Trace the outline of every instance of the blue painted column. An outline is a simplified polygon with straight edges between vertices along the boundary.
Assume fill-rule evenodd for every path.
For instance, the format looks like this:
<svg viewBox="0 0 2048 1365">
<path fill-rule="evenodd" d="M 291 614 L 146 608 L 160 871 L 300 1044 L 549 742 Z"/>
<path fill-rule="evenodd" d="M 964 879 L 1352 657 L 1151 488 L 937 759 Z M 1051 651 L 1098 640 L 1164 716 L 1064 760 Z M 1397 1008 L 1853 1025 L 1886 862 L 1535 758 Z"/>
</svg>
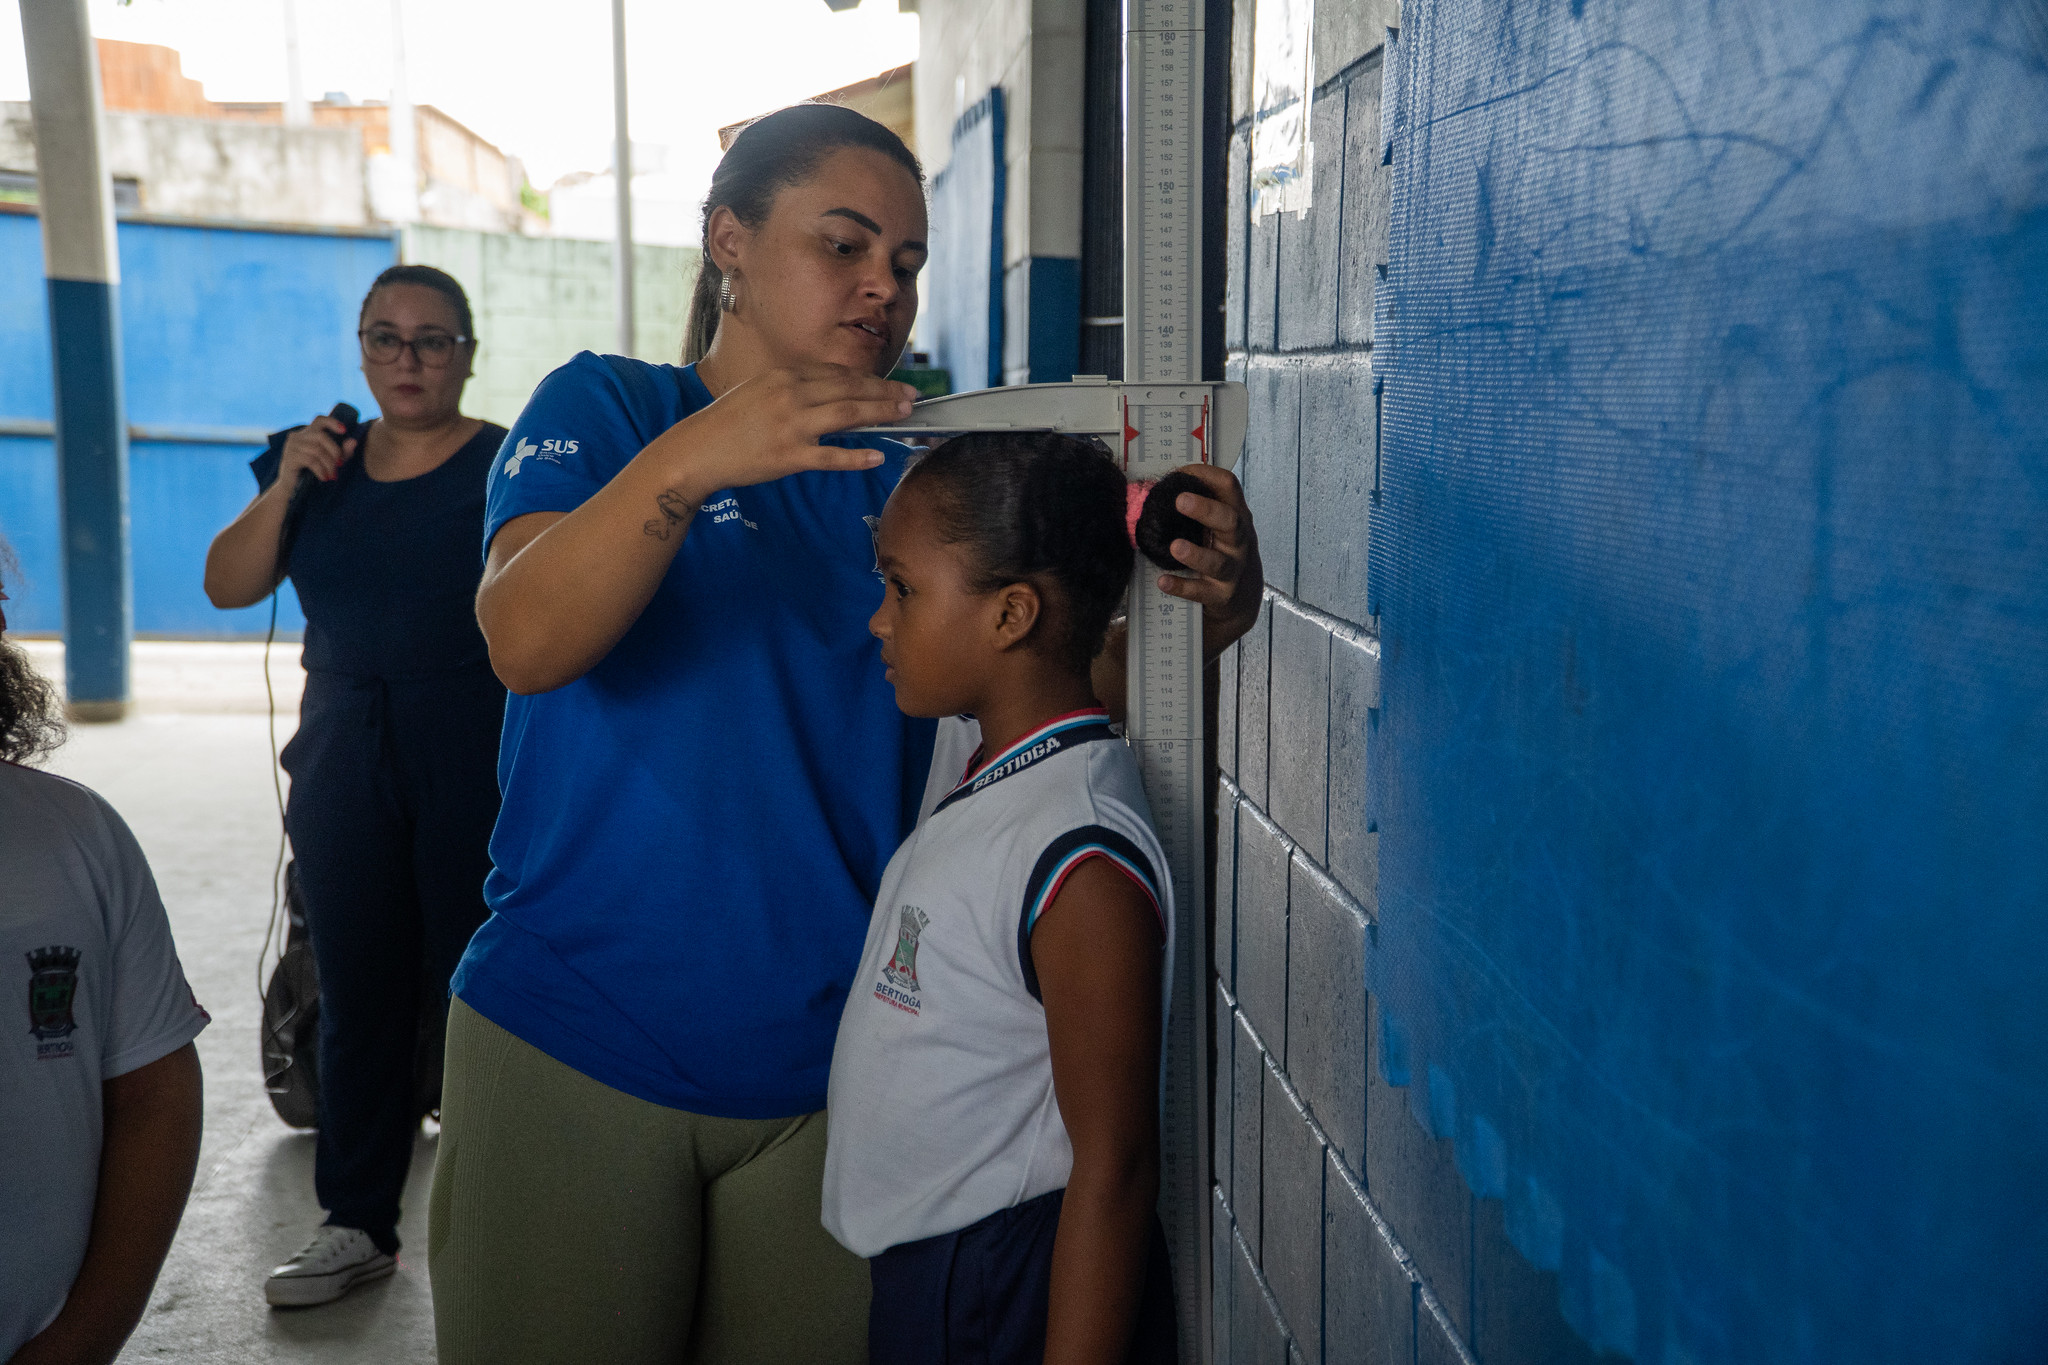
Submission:
<svg viewBox="0 0 2048 1365">
<path fill-rule="evenodd" d="M 118 319 L 118 263 L 110 181 L 101 153 L 101 92 L 98 66 L 85 0 L 35 0 L 21 6 L 37 150 L 38 193 L 52 334 L 65 597 L 66 685 L 70 715 L 84 721 L 120 719 L 129 709 L 132 596 L 128 526 L 128 457 Z"/>
</svg>

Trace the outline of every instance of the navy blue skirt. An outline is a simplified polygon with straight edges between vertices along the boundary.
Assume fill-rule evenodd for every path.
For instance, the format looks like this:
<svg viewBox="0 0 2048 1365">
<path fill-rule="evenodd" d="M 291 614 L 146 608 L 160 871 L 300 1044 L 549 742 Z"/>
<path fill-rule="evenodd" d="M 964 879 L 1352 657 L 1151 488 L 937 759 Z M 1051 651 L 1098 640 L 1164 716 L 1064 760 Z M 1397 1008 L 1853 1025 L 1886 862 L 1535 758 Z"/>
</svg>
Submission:
<svg viewBox="0 0 2048 1365">
<path fill-rule="evenodd" d="M 1042 1365 L 1046 1338 L 1051 1263 L 1064 1192 L 1060 1189 L 996 1213 L 959 1231 L 893 1247 L 871 1260 L 870 1358 L 874 1365 Z M 1170 1267 L 1164 1234 L 1155 1217 L 1150 1238 L 1145 1281 L 1128 1360 L 1133 1365 L 1169 1365 L 1177 1359 L 1177 1335 Z"/>
</svg>

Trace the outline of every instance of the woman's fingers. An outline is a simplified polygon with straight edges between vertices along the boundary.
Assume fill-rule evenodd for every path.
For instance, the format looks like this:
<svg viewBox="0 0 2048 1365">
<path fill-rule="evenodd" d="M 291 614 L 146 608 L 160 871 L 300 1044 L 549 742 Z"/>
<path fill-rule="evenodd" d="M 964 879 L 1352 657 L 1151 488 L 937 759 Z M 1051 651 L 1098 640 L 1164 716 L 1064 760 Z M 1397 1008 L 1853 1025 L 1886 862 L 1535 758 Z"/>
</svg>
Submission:
<svg viewBox="0 0 2048 1365">
<path fill-rule="evenodd" d="M 1232 586 L 1210 577 L 1189 578 L 1168 574 L 1159 576 L 1158 585 L 1166 594 L 1199 603 L 1206 608 L 1220 608 L 1231 600 Z"/>
<path fill-rule="evenodd" d="M 1198 574 L 1228 583 L 1234 580 L 1237 574 L 1239 561 L 1216 549 L 1198 545 L 1180 538 L 1172 543 L 1170 551 L 1175 559 Z"/>
<path fill-rule="evenodd" d="M 1255 527 L 1240 484 L 1232 474 L 1210 465 L 1186 466 L 1183 470 L 1208 488 L 1210 497 L 1184 492 L 1176 501 L 1176 508 L 1209 530 L 1208 547 L 1178 539 L 1171 548 L 1174 558 L 1194 571 L 1199 577 L 1162 576 L 1160 587 L 1167 594 L 1200 603 L 1204 609 L 1205 653 L 1212 657 L 1247 631 L 1257 618 L 1264 589 Z"/>
<path fill-rule="evenodd" d="M 1208 465 L 1189 465 L 1181 470 L 1209 487 L 1210 497 L 1184 492 L 1176 501 L 1177 509 L 1233 543 L 1243 539 L 1242 530 L 1250 521 L 1249 509 L 1238 480 L 1227 471 Z"/>
<path fill-rule="evenodd" d="M 812 460 L 806 467 L 815 469 L 856 471 L 874 468 L 883 462 L 884 453 L 877 449 L 862 447 L 821 446 L 810 447 Z"/>
</svg>

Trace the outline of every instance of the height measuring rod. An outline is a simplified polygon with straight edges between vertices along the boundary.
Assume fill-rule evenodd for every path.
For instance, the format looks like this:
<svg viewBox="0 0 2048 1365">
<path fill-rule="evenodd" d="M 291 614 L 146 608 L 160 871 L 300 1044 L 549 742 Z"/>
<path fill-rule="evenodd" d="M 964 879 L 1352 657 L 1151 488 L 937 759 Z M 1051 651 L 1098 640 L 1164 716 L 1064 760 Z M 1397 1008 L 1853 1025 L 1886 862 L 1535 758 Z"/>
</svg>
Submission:
<svg viewBox="0 0 2048 1365">
<path fill-rule="evenodd" d="M 1124 0 L 1124 381 L 1079 375 L 1071 382 L 988 389 L 924 401 L 904 421 L 873 431 L 888 434 L 1040 429 L 1102 437 L 1130 479 L 1155 480 L 1188 463 L 1232 467 L 1244 442 L 1249 406 L 1244 385 L 1202 379 L 1201 191 L 1204 41 L 1201 0 Z M 1201 608 L 1160 591 L 1154 567 L 1138 556 L 1129 598 L 1127 725 L 1173 882 L 1178 925 L 1166 1049 L 1160 1209 L 1172 1254 L 1182 1361 L 1209 1359 L 1210 1234 L 1209 995 Z"/>
</svg>

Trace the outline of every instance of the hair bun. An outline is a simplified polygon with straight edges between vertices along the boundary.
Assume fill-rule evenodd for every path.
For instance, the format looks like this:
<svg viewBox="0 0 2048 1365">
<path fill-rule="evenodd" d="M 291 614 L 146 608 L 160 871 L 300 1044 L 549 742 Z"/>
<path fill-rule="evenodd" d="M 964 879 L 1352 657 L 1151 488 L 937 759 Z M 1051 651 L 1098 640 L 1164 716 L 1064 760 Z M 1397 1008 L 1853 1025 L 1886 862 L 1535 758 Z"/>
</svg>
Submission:
<svg viewBox="0 0 2048 1365">
<path fill-rule="evenodd" d="M 1129 527 L 1134 545 L 1151 562 L 1168 572 L 1184 572 L 1186 567 L 1172 556 L 1170 547 L 1177 538 L 1199 545 L 1208 544 L 1208 531 L 1202 524 L 1177 509 L 1178 495 L 1185 493 L 1207 496 L 1209 489 L 1201 481 L 1185 471 L 1177 471 L 1154 483 L 1131 485 Z"/>
</svg>

